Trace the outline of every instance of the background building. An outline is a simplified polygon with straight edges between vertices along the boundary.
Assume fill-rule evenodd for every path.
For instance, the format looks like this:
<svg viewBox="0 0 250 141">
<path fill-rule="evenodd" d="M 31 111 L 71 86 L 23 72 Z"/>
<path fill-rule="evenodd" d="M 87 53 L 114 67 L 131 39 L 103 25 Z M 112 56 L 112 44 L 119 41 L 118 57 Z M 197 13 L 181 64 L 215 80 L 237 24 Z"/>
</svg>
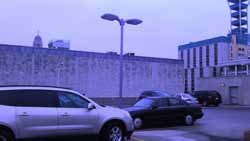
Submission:
<svg viewBox="0 0 250 141">
<path fill-rule="evenodd" d="M 49 42 L 48 47 L 52 49 L 62 49 L 69 50 L 70 48 L 70 41 L 62 40 L 53 40 Z"/>
<path fill-rule="evenodd" d="M 185 91 L 187 92 L 191 92 L 199 90 L 216 90 L 222 94 L 223 102 L 226 104 L 235 104 L 250 105 L 250 94 L 248 93 L 250 90 L 250 79 L 249 75 L 250 55 L 250 36 L 248 33 L 248 0 L 228 0 L 229 7 L 231 11 L 231 31 L 228 35 L 191 43 L 179 46 L 179 58 L 184 60 L 184 65 L 185 73 L 184 77 Z"/>
<path fill-rule="evenodd" d="M 216 77 L 219 71 L 217 68 L 218 64 L 224 63 L 229 61 L 230 49 L 230 38 L 221 36 L 223 37 L 218 37 L 193 43 L 188 44 L 179 46 L 179 58 L 183 60 L 184 60 L 184 65 L 185 73 L 184 77 L 185 81 L 185 92 L 191 92 L 195 91 L 197 86 L 195 84 L 197 78 L 210 77 Z"/>
<path fill-rule="evenodd" d="M 43 47 L 43 42 L 41 36 L 38 34 L 37 34 L 34 39 L 33 42 L 33 47 Z"/>
</svg>

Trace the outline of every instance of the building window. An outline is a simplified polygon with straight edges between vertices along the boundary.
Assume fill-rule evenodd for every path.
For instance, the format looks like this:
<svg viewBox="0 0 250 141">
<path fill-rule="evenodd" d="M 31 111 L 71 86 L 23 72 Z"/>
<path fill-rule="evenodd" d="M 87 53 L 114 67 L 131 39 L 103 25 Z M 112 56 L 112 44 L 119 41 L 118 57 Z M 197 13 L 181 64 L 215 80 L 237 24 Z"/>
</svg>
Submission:
<svg viewBox="0 0 250 141">
<path fill-rule="evenodd" d="M 220 75 L 221 76 L 225 76 L 224 72 L 224 68 L 222 68 L 224 67 L 220 68 L 220 73 L 219 71 Z"/>
<path fill-rule="evenodd" d="M 185 80 L 184 84 L 185 82 L 185 92 L 188 92 L 188 71 L 189 70 L 185 69 L 185 73 L 184 78 Z"/>
<path fill-rule="evenodd" d="M 181 50 L 181 60 L 185 59 L 184 58 L 183 55 L 184 57 L 183 53 L 183 50 Z"/>
<path fill-rule="evenodd" d="M 191 91 L 194 92 L 195 90 L 195 73 L 194 69 L 191 69 Z"/>
<path fill-rule="evenodd" d="M 199 64 L 201 68 L 203 65 L 203 52 L 202 54 L 203 51 L 201 46 L 199 49 Z"/>
<path fill-rule="evenodd" d="M 218 44 L 216 44 L 218 43 L 214 44 L 214 64 L 217 65 L 218 65 Z"/>
<path fill-rule="evenodd" d="M 209 46 L 206 46 L 206 66 L 209 66 L 210 62 L 209 56 L 210 56 Z"/>
<path fill-rule="evenodd" d="M 216 67 L 213 67 L 213 77 L 217 77 L 217 71 Z"/>
<path fill-rule="evenodd" d="M 196 65 L 196 48 L 193 48 L 193 66 L 195 69 Z"/>
<path fill-rule="evenodd" d="M 188 48 L 187 53 L 187 67 L 190 68 L 190 50 Z"/>
<path fill-rule="evenodd" d="M 244 53 L 245 49 L 243 48 L 238 48 L 238 51 L 243 51 Z"/>
<path fill-rule="evenodd" d="M 200 68 L 200 78 L 203 78 L 204 76 L 204 72 L 203 68 Z"/>
</svg>

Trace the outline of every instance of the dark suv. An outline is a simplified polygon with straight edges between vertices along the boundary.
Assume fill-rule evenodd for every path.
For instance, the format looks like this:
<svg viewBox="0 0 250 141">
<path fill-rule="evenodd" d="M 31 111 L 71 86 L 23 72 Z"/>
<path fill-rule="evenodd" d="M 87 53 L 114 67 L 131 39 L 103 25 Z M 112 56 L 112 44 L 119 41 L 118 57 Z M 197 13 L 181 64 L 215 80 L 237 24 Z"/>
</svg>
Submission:
<svg viewBox="0 0 250 141">
<path fill-rule="evenodd" d="M 214 105 L 217 106 L 222 103 L 221 95 L 216 91 L 195 91 L 193 95 L 193 96 L 197 98 L 198 102 L 204 106 Z"/>
</svg>

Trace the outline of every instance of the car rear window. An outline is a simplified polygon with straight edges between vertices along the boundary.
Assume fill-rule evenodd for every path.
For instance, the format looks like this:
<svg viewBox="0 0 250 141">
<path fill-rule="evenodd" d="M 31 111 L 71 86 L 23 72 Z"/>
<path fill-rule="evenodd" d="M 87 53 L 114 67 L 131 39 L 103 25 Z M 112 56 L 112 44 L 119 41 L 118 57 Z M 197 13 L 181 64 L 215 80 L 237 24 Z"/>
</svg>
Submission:
<svg viewBox="0 0 250 141">
<path fill-rule="evenodd" d="M 138 107 L 144 107 L 148 108 L 152 106 L 154 102 L 152 99 L 143 99 L 139 101 L 133 106 Z"/>
<path fill-rule="evenodd" d="M 10 91 L 2 91 L 0 94 L 0 104 L 3 105 L 11 106 L 26 107 L 58 107 L 58 102 L 56 93 L 54 91 L 40 90 L 14 90 Z"/>
<path fill-rule="evenodd" d="M 11 94 L 14 92 L 10 91 L 0 91 L 0 105 L 11 106 L 15 106 L 15 99 L 14 95 Z"/>
<path fill-rule="evenodd" d="M 219 93 L 214 91 L 214 92 L 209 93 L 213 96 L 220 97 L 220 94 Z"/>
</svg>

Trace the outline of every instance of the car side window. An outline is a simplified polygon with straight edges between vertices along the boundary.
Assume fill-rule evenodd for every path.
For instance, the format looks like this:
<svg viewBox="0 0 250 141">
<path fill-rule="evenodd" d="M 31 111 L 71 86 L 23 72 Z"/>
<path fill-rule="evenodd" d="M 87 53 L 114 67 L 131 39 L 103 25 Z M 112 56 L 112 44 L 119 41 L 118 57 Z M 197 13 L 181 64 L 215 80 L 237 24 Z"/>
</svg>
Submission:
<svg viewBox="0 0 250 141">
<path fill-rule="evenodd" d="M 154 95 L 150 92 L 145 92 L 141 95 L 146 96 L 152 96 Z"/>
<path fill-rule="evenodd" d="M 161 99 L 157 101 L 156 105 L 158 108 L 167 107 L 169 106 L 169 103 L 167 99 Z"/>
<path fill-rule="evenodd" d="M 184 103 L 179 99 L 173 98 L 169 98 L 169 105 L 172 106 L 184 105 Z"/>
<path fill-rule="evenodd" d="M 88 101 L 81 97 L 72 93 L 66 92 L 60 92 L 59 91 L 58 96 L 60 107 L 67 108 L 88 108 L 89 101 Z"/>
</svg>

